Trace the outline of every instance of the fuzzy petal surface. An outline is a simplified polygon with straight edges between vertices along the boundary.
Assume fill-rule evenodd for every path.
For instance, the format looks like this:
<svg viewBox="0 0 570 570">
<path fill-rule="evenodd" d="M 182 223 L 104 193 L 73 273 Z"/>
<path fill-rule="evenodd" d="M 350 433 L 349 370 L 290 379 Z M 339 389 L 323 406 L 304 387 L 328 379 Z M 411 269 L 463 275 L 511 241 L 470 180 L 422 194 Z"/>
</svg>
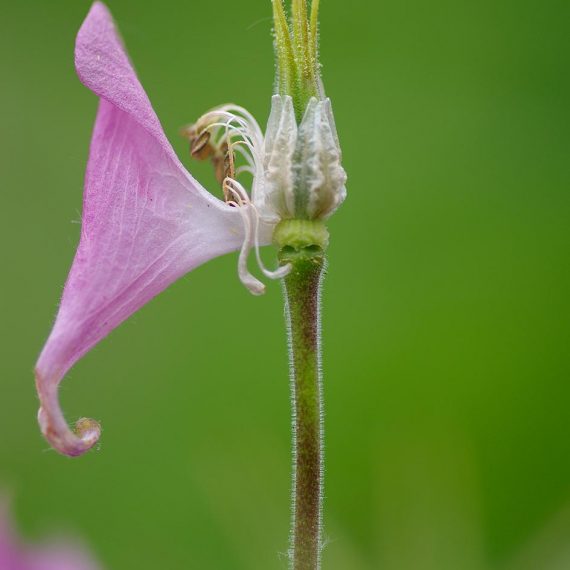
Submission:
<svg viewBox="0 0 570 570">
<path fill-rule="evenodd" d="M 167 140 L 156 115 L 133 69 L 108 9 L 100 2 L 93 5 L 78 34 L 75 55 L 76 68 L 81 81 L 100 98 L 85 180 L 80 242 L 65 287 L 55 324 L 36 366 L 36 382 L 41 405 L 38 418 L 42 432 L 55 449 L 66 455 L 77 456 L 91 448 L 99 438 L 101 428 L 95 420 L 79 419 L 75 431 L 70 431 L 60 408 L 57 391 L 58 384 L 75 362 L 118 325 L 174 281 L 205 261 L 240 248 L 243 241 L 243 229 L 239 213 L 205 191 L 184 169 Z"/>
</svg>

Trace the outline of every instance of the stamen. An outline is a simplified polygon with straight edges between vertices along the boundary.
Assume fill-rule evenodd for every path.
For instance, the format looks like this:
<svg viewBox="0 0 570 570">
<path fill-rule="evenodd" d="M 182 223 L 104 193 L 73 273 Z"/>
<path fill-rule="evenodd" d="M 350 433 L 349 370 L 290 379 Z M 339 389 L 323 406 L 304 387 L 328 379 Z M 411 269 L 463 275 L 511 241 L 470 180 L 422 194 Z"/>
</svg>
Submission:
<svg viewBox="0 0 570 570">
<path fill-rule="evenodd" d="M 261 258 L 259 242 L 259 221 L 260 217 L 254 204 L 250 201 L 244 188 L 239 182 L 227 178 L 226 182 L 228 189 L 233 193 L 238 196 L 238 201 L 241 197 L 240 206 L 246 206 L 251 215 L 248 221 L 248 226 L 251 232 L 251 225 L 253 220 L 253 241 L 248 250 L 248 254 L 252 246 L 255 250 L 256 260 L 261 271 L 267 278 L 274 279 L 279 279 L 284 277 L 290 272 L 292 268 L 291 264 L 284 265 L 272 271 L 267 269 Z M 243 207 L 240 212 L 244 209 Z"/>
<path fill-rule="evenodd" d="M 253 176 L 254 172 L 253 168 L 247 165 L 242 165 L 236 169 L 236 177 L 238 177 L 243 173 L 245 172 Z"/>
<path fill-rule="evenodd" d="M 223 181 L 228 190 L 237 197 L 239 206 L 243 206 L 242 207 L 250 205 L 250 200 L 248 195 L 246 191 L 242 185 L 236 180 L 232 178 L 228 177 Z"/>
<path fill-rule="evenodd" d="M 256 214 L 254 224 L 254 246 L 256 258 L 259 267 L 262 272 L 267 278 L 275 280 L 280 279 L 288 275 L 292 269 L 292 265 L 290 263 L 279 267 L 275 270 L 271 270 L 267 269 L 261 258 L 259 242 L 259 216 L 256 210 Z M 256 208 L 252 204 L 252 208 Z"/>
<path fill-rule="evenodd" d="M 238 153 L 239 152 L 245 159 L 248 162 L 249 166 L 254 167 L 255 165 L 252 155 L 254 153 L 254 149 L 250 143 L 244 140 L 240 140 L 235 142 L 231 143 L 230 147 L 233 151 L 234 147 Z M 251 152 L 246 152 L 249 150 Z M 247 147 L 244 149 L 243 147 Z"/>
<path fill-rule="evenodd" d="M 221 139 L 216 143 L 218 146 L 225 141 L 229 141 L 232 137 L 236 135 L 240 137 L 240 141 L 247 145 L 253 155 L 257 155 L 258 153 L 255 148 L 255 141 L 250 135 L 241 128 L 236 127 L 229 122 L 216 122 L 208 125 L 202 132 L 207 132 L 211 129 L 218 131 L 224 128 L 226 135 L 219 138 Z"/>
<path fill-rule="evenodd" d="M 241 215 L 245 231 L 245 236 L 238 259 L 238 275 L 241 281 L 252 294 L 257 295 L 262 295 L 265 291 L 265 285 L 249 272 L 247 265 L 247 261 L 254 242 L 251 219 L 249 213 L 250 209 L 250 205 L 243 201 L 242 190 L 244 194 L 245 191 L 237 181 L 230 179 L 226 179 L 225 185 L 229 191 L 237 197 L 237 203 L 233 202 L 237 207 Z"/>
<path fill-rule="evenodd" d="M 271 279 L 279 279 L 287 275 L 291 269 L 290 264 L 271 270 L 266 267 L 261 258 L 259 240 L 261 217 L 254 203 L 256 193 L 263 182 L 264 139 L 262 131 L 254 117 L 245 109 L 237 105 L 229 104 L 209 111 L 196 122 L 196 155 L 202 151 L 200 143 L 208 143 L 216 153 L 217 158 L 224 154 L 224 164 L 222 187 L 227 204 L 237 208 L 241 216 L 245 235 L 238 259 L 238 275 L 243 284 L 255 295 L 264 294 L 265 286 L 248 270 L 247 260 L 252 249 L 254 249 L 257 263 L 264 276 Z M 242 185 L 235 178 L 246 172 L 253 176 L 253 184 L 250 196 Z M 247 163 L 235 168 L 234 153 L 239 153 Z"/>
<path fill-rule="evenodd" d="M 261 129 L 258 123 L 253 115 L 246 109 L 238 105 L 232 104 L 228 104 L 222 107 L 223 110 L 227 111 L 241 114 L 247 120 L 249 124 L 253 129 L 258 138 L 262 140 L 263 138 L 263 134 Z"/>
</svg>

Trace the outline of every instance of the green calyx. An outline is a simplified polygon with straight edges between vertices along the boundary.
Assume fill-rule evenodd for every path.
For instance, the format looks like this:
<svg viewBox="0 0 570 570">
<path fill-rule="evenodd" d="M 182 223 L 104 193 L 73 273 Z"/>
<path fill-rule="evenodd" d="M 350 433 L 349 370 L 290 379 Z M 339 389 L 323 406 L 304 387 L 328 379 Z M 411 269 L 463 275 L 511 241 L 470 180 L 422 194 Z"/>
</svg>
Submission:
<svg viewBox="0 0 570 570">
<path fill-rule="evenodd" d="M 307 104 L 311 97 L 320 98 L 320 66 L 318 62 L 318 20 L 319 0 L 311 0 L 309 11 L 307 0 L 291 0 L 291 16 L 288 20 L 282 0 L 272 0 L 273 5 L 274 21 L 275 48 L 277 64 L 276 92 L 281 95 L 290 95 L 293 99 L 297 121 L 300 122 Z"/>
<path fill-rule="evenodd" d="M 280 260 L 285 262 L 301 258 L 318 258 L 323 256 L 328 244 L 329 238 L 329 234 L 323 222 L 319 220 L 290 219 L 281 221 L 276 227 L 273 234 L 273 241 L 279 249 L 279 256 Z"/>
</svg>

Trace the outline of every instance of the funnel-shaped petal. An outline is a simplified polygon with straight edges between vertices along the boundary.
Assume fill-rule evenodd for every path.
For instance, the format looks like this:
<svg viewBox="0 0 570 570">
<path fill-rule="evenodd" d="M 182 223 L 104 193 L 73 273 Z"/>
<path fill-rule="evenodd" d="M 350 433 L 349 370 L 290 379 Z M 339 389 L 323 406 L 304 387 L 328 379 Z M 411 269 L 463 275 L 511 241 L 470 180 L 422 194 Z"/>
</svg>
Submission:
<svg viewBox="0 0 570 570">
<path fill-rule="evenodd" d="M 244 240 L 240 213 L 207 193 L 183 168 L 166 138 L 148 99 L 134 72 L 109 12 L 103 4 L 95 3 L 78 33 L 75 56 L 77 73 L 84 84 L 101 98 L 92 140 L 85 182 L 81 238 L 65 288 L 54 327 L 37 363 L 36 380 L 41 403 L 39 422 L 44 435 L 59 452 L 72 456 L 82 454 L 96 443 L 100 432 L 98 422 L 86 419 L 79 420 L 75 433 L 68 428 L 58 403 L 57 386 L 70 367 L 101 339 L 139 308 L 177 279 L 203 262 L 239 248 Z"/>
</svg>

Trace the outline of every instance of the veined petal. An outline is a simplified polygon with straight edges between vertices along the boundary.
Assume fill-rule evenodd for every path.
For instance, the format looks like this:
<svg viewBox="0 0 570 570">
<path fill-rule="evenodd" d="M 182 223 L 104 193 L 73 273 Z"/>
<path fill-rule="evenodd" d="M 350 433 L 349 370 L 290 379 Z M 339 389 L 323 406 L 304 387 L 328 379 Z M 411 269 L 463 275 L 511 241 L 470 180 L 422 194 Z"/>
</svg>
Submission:
<svg viewBox="0 0 570 570">
<path fill-rule="evenodd" d="M 95 444 L 100 434 L 99 424 L 93 420 L 80 419 L 74 432 L 70 430 L 60 409 L 57 392 L 59 382 L 78 359 L 129 316 L 174 281 L 198 265 L 212 258 L 240 248 L 244 238 L 241 218 L 236 208 L 231 208 L 205 191 L 183 168 L 166 138 L 149 101 L 130 63 L 109 12 L 103 4 L 95 2 L 79 32 L 76 45 L 76 68 L 81 81 L 101 98 L 93 135 L 85 182 L 81 238 L 64 291 L 56 321 L 36 366 L 36 382 L 41 405 L 38 418 L 43 434 L 57 451 L 71 456 L 80 455 Z"/>
</svg>

